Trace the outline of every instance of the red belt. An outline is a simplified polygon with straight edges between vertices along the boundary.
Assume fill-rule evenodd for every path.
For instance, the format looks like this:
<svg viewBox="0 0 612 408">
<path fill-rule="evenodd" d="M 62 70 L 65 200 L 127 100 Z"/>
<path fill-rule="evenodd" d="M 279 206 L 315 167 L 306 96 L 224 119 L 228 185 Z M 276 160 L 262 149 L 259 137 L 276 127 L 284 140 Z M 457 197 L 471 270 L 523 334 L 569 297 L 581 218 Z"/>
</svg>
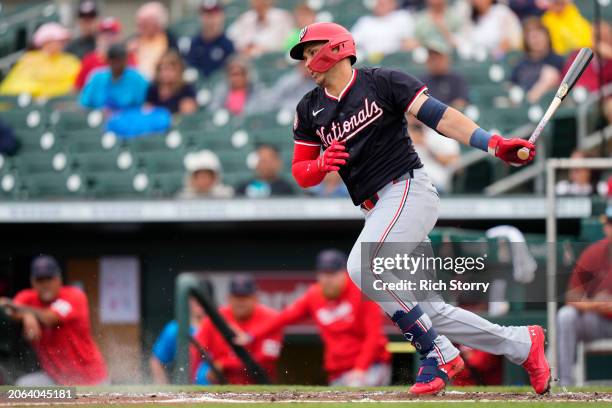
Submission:
<svg viewBox="0 0 612 408">
<path fill-rule="evenodd" d="M 369 211 L 373 209 L 379 200 L 379 196 L 376 192 L 375 194 L 361 203 L 360 206 L 363 210 Z M 410 169 L 406 174 L 397 178 L 392 180 L 392 184 L 396 184 L 400 181 L 407 180 L 409 176 L 410 178 L 414 178 L 413 169 Z"/>
</svg>

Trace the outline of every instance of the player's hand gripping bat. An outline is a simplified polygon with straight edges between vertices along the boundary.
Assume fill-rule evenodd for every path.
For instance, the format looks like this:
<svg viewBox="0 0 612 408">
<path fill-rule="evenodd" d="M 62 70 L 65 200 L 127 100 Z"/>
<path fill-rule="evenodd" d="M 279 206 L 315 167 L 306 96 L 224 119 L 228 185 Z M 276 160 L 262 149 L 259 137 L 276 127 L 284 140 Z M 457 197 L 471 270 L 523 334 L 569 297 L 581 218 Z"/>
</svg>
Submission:
<svg viewBox="0 0 612 408">
<path fill-rule="evenodd" d="M 545 127 L 560 105 L 563 100 L 569 93 L 580 77 L 593 57 L 593 51 L 588 48 L 582 48 L 577 55 L 562 81 L 552 101 L 530 137 L 528 142 L 535 143 Z M 524 147 L 517 151 L 518 158 L 525 161 L 529 156 L 529 149 Z"/>
</svg>

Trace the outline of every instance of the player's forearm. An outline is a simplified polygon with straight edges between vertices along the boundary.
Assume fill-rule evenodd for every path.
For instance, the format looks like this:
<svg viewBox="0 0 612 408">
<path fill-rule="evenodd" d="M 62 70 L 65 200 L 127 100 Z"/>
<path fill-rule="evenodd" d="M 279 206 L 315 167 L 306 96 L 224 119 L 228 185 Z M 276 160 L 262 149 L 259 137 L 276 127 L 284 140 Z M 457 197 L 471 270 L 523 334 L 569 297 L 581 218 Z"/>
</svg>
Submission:
<svg viewBox="0 0 612 408">
<path fill-rule="evenodd" d="M 470 140 L 475 130 L 479 128 L 477 124 L 459 111 L 449 106 L 444 113 L 436 129 L 440 133 L 447 137 L 454 139 L 466 145 L 470 145 Z"/>
<path fill-rule="evenodd" d="M 325 173 L 320 171 L 317 166 L 316 160 L 307 160 L 293 163 L 292 168 L 292 174 L 298 185 L 303 188 L 307 188 L 315 186 L 322 182 L 323 178 L 325 177 Z"/>
</svg>

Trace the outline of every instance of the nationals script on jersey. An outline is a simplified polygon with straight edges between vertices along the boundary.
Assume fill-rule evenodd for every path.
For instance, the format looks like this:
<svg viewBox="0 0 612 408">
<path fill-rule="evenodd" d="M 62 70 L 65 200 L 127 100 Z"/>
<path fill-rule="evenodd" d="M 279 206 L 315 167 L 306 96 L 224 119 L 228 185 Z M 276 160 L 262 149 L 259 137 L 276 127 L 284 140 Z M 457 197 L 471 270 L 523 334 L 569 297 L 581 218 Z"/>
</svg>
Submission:
<svg viewBox="0 0 612 408">
<path fill-rule="evenodd" d="M 347 186 L 354 204 L 358 205 L 372 196 L 386 184 L 403 175 L 412 169 L 422 167 L 408 134 L 405 114 L 418 95 L 427 91 L 426 86 L 417 79 L 403 72 L 381 68 L 364 68 L 353 70 L 353 75 L 350 82 L 337 98 L 329 94 L 320 86 L 306 94 L 298 104 L 294 126 L 294 138 L 296 143 L 326 148 L 335 140 L 344 141 L 350 157 L 346 165 L 342 167 L 339 173 Z"/>
</svg>

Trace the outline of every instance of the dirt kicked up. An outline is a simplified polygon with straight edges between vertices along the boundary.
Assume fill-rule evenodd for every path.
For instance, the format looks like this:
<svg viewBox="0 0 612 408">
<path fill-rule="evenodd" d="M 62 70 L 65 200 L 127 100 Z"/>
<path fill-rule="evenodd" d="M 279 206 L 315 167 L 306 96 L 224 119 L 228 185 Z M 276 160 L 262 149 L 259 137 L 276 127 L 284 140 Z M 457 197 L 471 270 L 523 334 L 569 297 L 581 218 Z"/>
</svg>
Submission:
<svg viewBox="0 0 612 408">
<path fill-rule="evenodd" d="M 399 403 L 428 403 L 428 408 L 439 404 L 451 403 L 455 406 L 477 402 L 481 406 L 499 406 L 510 403 L 528 403 L 520 406 L 545 406 L 593 404 L 612 406 L 612 388 L 588 388 L 565 390 L 557 387 L 552 393 L 542 396 L 535 395 L 526 388 L 514 387 L 476 388 L 465 389 L 455 388 L 437 396 L 417 397 L 410 395 L 404 387 L 395 387 L 356 389 L 339 388 L 274 386 L 268 387 L 156 387 L 127 387 L 116 386 L 100 388 L 77 388 L 76 398 L 62 400 L 8 399 L 6 391 L 7 387 L 0 388 L 0 407 L 11 406 L 125 406 L 131 407 L 152 405 L 163 406 L 202 406 L 209 407 L 237 405 L 273 406 L 282 407 L 288 402 L 290 406 L 303 405 L 310 407 L 319 406 L 354 406 L 365 407 L 370 405 L 378 407 L 389 404 L 395 406 Z"/>
</svg>

